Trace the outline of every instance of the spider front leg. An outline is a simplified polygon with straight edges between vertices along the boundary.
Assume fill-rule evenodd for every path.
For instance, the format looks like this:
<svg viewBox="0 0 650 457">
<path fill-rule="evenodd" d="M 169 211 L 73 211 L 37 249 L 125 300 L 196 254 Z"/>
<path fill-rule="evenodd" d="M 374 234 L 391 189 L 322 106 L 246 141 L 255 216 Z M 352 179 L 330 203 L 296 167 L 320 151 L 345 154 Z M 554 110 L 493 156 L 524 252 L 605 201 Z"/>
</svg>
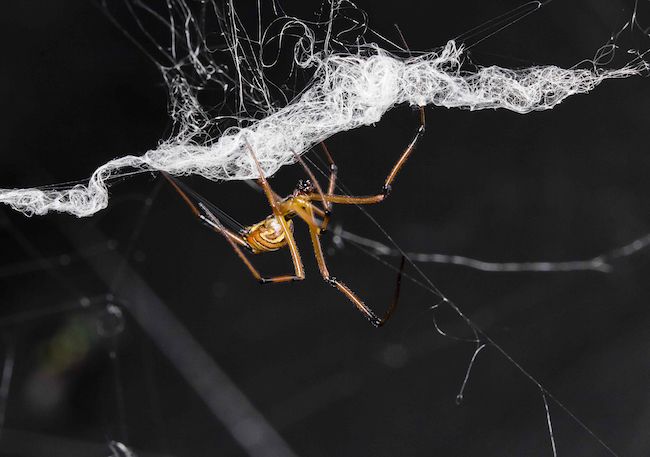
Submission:
<svg viewBox="0 0 650 457">
<path fill-rule="evenodd" d="M 344 294 L 369 321 L 376 327 L 381 327 L 390 319 L 397 305 L 401 286 L 401 278 L 406 258 L 402 257 L 398 274 L 393 298 L 387 310 L 382 317 L 378 317 L 371 308 L 366 305 L 346 284 L 331 275 L 327 266 L 320 241 L 320 234 L 317 227 L 310 226 L 309 227 L 312 242 L 317 263 L 321 274 L 324 280 Z"/>
<path fill-rule="evenodd" d="M 387 176 L 380 194 L 365 196 L 354 196 L 338 195 L 333 193 L 336 180 L 336 167 L 331 155 L 324 144 L 322 144 L 332 170 L 327 194 L 313 193 L 309 195 L 310 200 L 323 201 L 327 204 L 374 204 L 383 201 L 390 193 L 392 189 L 392 185 L 397 175 L 411 155 L 415 149 L 421 137 L 424 135 L 426 127 L 426 119 L 424 107 L 419 107 L 419 127 L 409 143 L 396 162 Z"/>
<path fill-rule="evenodd" d="M 384 195 L 388 195 L 392 189 L 392 184 L 398 173 L 406 162 L 417 145 L 420 138 L 424 135 L 426 128 L 426 119 L 424 107 L 420 106 L 419 109 L 419 126 L 411 141 L 391 170 L 385 181 L 382 191 Z"/>
</svg>

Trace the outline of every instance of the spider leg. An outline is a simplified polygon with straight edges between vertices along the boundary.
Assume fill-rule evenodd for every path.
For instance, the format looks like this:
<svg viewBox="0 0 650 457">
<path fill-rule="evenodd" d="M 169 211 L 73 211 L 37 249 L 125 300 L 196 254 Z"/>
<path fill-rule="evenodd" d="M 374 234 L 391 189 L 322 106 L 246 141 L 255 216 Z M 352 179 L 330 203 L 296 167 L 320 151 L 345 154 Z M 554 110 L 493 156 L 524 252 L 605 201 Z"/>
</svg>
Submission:
<svg viewBox="0 0 650 457">
<path fill-rule="evenodd" d="M 259 175 L 259 183 L 262 187 L 276 219 L 281 226 L 287 241 L 287 245 L 289 249 L 295 273 L 294 275 L 281 276 L 264 280 L 264 278 L 260 279 L 261 283 L 272 282 L 284 282 L 298 280 L 303 280 L 305 276 L 304 267 L 292 232 L 289 227 L 288 223 L 279 207 L 275 192 L 273 191 L 264 175 L 262 168 L 252 148 L 247 143 L 247 146 L 251 154 Z"/>
<path fill-rule="evenodd" d="M 399 297 L 401 283 L 401 279 L 405 261 L 405 257 L 402 257 L 399 272 L 396 281 L 395 289 L 392 301 L 387 310 L 382 317 L 378 317 L 371 308 L 366 305 L 346 284 L 331 275 L 327 266 L 320 241 L 320 234 L 317 228 L 310 225 L 309 228 L 315 255 L 320 272 L 324 280 L 344 294 L 369 321 L 376 327 L 381 327 L 390 319 L 397 305 Z"/>
<path fill-rule="evenodd" d="M 328 195 L 333 194 L 336 182 L 338 169 L 328 148 L 324 141 L 320 143 L 322 149 L 325 154 L 330 166 L 330 174 L 327 193 Z"/>
<path fill-rule="evenodd" d="M 352 196 L 333 194 L 326 195 L 324 198 L 330 203 L 343 204 L 356 204 L 360 205 L 369 204 L 374 204 L 382 202 L 386 198 L 387 194 L 382 193 L 374 195 L 366 196 Z M 317 194 L 309 194 L 308 197 L 311 200 L 315 200 L 319 201 L 321 197 Z"/>
<path fill-rule="evenodd" d="M 251 187 L 257 191 L 261 192 L 265 192 L 262 186 L 259 181 L 260 180 L 249 179 L 251 180 L 246 180 L 246 183 Z M 273 192 L 273 193 L 277 202 L 278 201 L 282 198 L 277 194 L 277 193 Z"/>
<path fill-rule="evenodd" d="M 323 218 L 324 217 L 326 213 L 321 209 L 317 207 L 314 204 L 313 209 L 313 210 L 319 217 Z"/>
<path fill-rule="evenodd" d="M 381 193 L 375 195 L 365 196 L 350 196 L 333 194 L 333 189 L 335 185 L 336 175 L 335 171 L 330 177 L 330 186 L 327 193 L 324 197 L 318 193 L 313 193 L 308 195 L 309 199 L 319 201 L 323 200 L 329 203 L 346 204 L 374 204 L 383 201 L 390 193 L 392 189 L 392 185 L 397 175 L 413 152 L 419 140 L 424 134 L 426 126 L 426 119 L 424 107 L 419 107 L 419 127 L 408 145 L 392 168 L 385 180 Z M 326 147 L 323 147 L 330 161 L 330 166 L 336 169 L 333 160 Z"/>
<path fill-rule="evenodd" d="M 315 228 L 320 232 L 324 231 L 322 227 L 323 223 L 318 221 L 314 216 L 315 211 L 322 211 L 314 205 L 312 203 L 311 207 L 311 211 L 308 211 L 302 207 L 295 205 L 293 206 L 293 210 L 298 217 L 311 227 Z M 319 214 L 320 218 L 324 215 Z"/>
<path fill-rule="evenodd" d="M 397 175 L 414 150 L 420 138 L 424 135 L 426 127 L 426 122 L 425 109 L 421 106 L 419 109 L 419 116 L 420 124 L 410 143 L 395 164 L 386 179 L 383 188 L 383 193 L 387 195 L 391 191 L 391 186 Z"/>
<path fill-rule="evenodd" d="M 180 196 L 187 205 L 194 215 L 196 217 L 232 242 L 244 247 L 248 247 L 246 241 L 238 234 L 229 230 L 223 226 L 216 216 L 214 216 L 207 207 L 199 202 L 197 206 L 181 188 L 174 178 L 162 170 L 162 174 L 168 182 Z"/>
<path fill-rule="evenodd" d="M 299 155 L 294 152 L 293 154 L 295 158 L 301 165 L 310 178 L 311 182 L 316 188 L 318 194 L 319 194 L 324 205 L 324 210 L 326 214 L 331 211 L 331 207 L 330 203 L 326 200 L 326 196 L 325 196 L 319 183 L 312 171 L 303 160 Z"/>
<path fill-rule="evenodd" d="M 194 215 L 204 223 L 216 232 L 222 235 L 231 246 L 237 255 L 249 270 L 253 277 L 260 283 L 281 282 L 291 281 L 304 278 L 304 274 L 299 278 L 293 275 L 283 275 L 271 277 L 263 277 L 248 258 L 241 247 L 251 248 L 242 236 L 231 231 L 224 227 L 222 223 L 211 213 L 205 205 L 198 203 L 198 206 L 194 204 L 187 194 L 185 193 L 171 176 L 162 171 L 163 175 L 176 191 L 188 206 Z"/>
</svg>

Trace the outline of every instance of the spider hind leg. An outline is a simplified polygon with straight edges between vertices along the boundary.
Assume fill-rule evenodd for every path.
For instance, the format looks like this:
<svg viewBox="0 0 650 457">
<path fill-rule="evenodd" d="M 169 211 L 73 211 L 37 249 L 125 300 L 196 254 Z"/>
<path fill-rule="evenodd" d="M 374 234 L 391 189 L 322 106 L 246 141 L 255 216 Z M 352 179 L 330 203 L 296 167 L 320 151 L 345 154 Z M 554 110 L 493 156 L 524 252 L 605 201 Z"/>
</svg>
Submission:
<svg viewBox="0 0 650 457">
<path fill-rule="evenodd" d="M 320 235 L 317 229 L 310 226 L 310 233 L 318 266 L 323 278 L 327 283 L 336 288 L 345 295 L 366 318 L 370 323 L 376 327 L 381 327 L 389 320 L 396 308 L 400 292 L 402 275 L 405 264 L 405 256 L 402 257 L 394 291 L 393 298 L 387 310 L 382 317 L 377 316 L 373 310 L 368 306 L 344 283 L 331 275 L 327 266 L 320 241 Z"/>
</svg>

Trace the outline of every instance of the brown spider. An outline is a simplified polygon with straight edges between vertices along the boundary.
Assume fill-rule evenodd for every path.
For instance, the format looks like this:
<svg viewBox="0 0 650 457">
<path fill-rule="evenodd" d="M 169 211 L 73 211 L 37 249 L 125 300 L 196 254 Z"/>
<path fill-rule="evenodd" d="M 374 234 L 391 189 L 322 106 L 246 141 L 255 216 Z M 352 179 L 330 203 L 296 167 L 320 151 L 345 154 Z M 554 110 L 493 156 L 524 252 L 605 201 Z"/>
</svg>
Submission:
<svg viewBox="0 0 650 457">
<path fill-rule="evenodd" d="M 337 168 L 325 144 L 321 144 L 330 165 L 330 173 L 327 193 L 323 192 L 316 178 L 300 157 L 296 155 L 296 160 L 300 162 L 310 178 L 307 182 L 301 180 L 292 194 L 281 199 L 271 188 L 252 149 L 250 151 L 259 172 L 259 183 L 267 198 L 273 213 L 263 220 L 245 228 L 238 233 L 227 229 L 213 213 L 201 202 L 194 204 L 188 195 L 172 177 L 165 173 L 163 174 L 188 205 L 196 217 L 225 237 L 236 253 L 252 274 L 260 283 L 276 283 L 303 280 L 305 276 L 303 264 L 293 234 L 293 218 L 298 217 L 308 225 L 316 260 L 323 279 L 343 293 L 375 327 L 380 327 L 390 318 L 397 304 L 404 261 L 402 257 L 393 300 L 385 314 L 380 318 L 345 284 L 329 273 L 321 246 L 320 237 L 328 224 L 333 204 L 351 204 L 358 205 L 379 203 L 389 195 L 395 177 L 409 157 L 425 130 L 425 108 L 419 107 L 419 124 L 418 130 L 389 173 L 379 194 L 368 196 L 350 196 L 334 194 L 337 175 Z M 263 277 L 243 252 L 242 247 L 254 254 L 276 251 L 286 246 L 289 248 L 295 274 Z M 321 202 L 322 207 L 316 206 L 315 201 Z"/>
</svg>

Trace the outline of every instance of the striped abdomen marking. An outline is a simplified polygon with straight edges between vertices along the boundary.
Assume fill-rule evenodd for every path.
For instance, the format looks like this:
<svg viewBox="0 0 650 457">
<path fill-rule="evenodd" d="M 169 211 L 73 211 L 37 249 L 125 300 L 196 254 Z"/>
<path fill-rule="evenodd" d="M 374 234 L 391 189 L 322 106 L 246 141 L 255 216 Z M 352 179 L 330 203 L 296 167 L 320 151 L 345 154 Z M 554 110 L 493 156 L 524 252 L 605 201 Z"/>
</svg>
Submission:
<svg viewBox="0 0 650 457">
<path fill-rule="evenodd" d="M 247 230 L 246 241 L 249 245 L 254 253 L 259 253 L 273 251 L 277 250 L 283 247 L 287 244 L 287 239 L 281 224 L 276 220 L 275 216 L 270 216 L 263 221 L 251 226 Z M 293 232 L 293 225 L 292 221 L 287 221 L 289 227 Z"/>
</svg>

